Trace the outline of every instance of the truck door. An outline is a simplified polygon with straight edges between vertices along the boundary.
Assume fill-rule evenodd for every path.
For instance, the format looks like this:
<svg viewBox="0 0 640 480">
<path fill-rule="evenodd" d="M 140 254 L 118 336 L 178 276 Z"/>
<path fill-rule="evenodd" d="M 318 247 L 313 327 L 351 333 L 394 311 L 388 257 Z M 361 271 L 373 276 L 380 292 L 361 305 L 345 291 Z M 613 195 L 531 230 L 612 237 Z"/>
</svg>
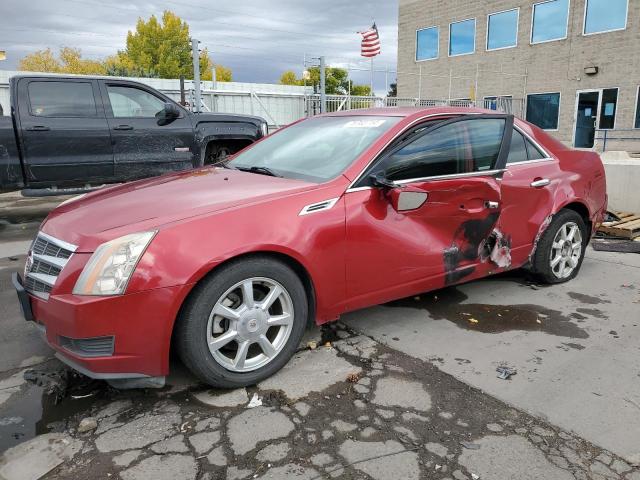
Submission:
<svg viewBox="0 0 640 480">
<path fill-rule="evenodd" d="M 195 133 L 190 119 L 186 111 L 180 109 L 180 116 L 165 124 L 158 121 L 157 114 L 163 110 L 167 99 L 150 88 L 135 83 L 101 81 L 101 88 L 107 111 L 107 115 L 113 143 L 116 178 L 123 180 L 128 180 L 158 175 L 167 172 L 192 168 L 195 151 Z"/>
<path fill-rule="evenodd" d="M 35 79 L 25 78 L 18 83 L 18 115 L 21 138 L 21 146 L 26 167 L 27 182 L 31 185 L 81 186 L 85 184 L 105 183 L 112 180 L 114 169 L 110 134 L 99 92 L 97 81 L 89 79 L 75 79 L 45 78 Z"/>
</svg>

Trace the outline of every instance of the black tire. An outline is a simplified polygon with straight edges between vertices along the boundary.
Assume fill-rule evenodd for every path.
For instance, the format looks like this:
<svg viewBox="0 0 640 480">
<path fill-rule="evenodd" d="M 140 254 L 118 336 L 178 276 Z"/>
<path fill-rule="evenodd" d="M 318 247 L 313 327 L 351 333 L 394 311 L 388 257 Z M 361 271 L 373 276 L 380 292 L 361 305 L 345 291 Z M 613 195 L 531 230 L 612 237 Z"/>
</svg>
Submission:
<svg viewBox="0 0 640 480">
<path fill-rule="evenodd" d="M 576 277 L 582 265 L 586 249 L 588 243 L 589 233 L 583 219 L 577 212 L 568 209 L 564 209 L 555 215 L 551 223 L 544 232 L 539 241 L 532 260 L 532 271 L 543 282 L 549 284 L 563 283 L 571 280 Z M 579 228 L 582 240 L 582 248 L 577 265 L 569 275 L 565 277 L 559 277 L 553 270 L 551 264 L 551 257 L 554 240 L 560 229 L 564 227 L 568 223 L 575 223 Z"/>
<path fill-rule="evenodd" d="M 253 385 L 271 376 L 283 367 L 295 352 L 303 336 L 309 317 L 309 310 L 307 298 L 303 284 L 295 272 L 283 262 L 266 256 L 257 256 L 230 263 L 220 268 L 196 286 L 183 307 L 175 327 L 175 347 L 180 358 L 187 368 L 204 383 L 219 388 L 237 388 Z M 209 350 L 207 342 L 207 330 L 208 320 L 213 308 L 220 297 L 230 288 L 237 283 L 252 277 L 264 277 L 277 281 L 288 293 L 294 308 L 294 318 L 290 336 L 280 351 L 268 364 L 249 372 L 235 372 L 227 369 L 216 360 Z"/>
</svg>

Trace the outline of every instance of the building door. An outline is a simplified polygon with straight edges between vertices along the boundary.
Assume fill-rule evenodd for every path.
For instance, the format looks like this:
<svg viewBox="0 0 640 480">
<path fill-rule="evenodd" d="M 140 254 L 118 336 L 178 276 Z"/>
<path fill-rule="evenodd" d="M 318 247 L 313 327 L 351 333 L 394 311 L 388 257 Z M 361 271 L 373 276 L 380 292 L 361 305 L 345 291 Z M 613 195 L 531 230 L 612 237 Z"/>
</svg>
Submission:
<svg viewBox="0 0 640 480">
<path fill-rule="evenodd" d="M 576 117 L 575 124 L 575 137 L 574 146 L 577 148 L 592 148 L 594 144 L 596 126 L 600 101 L 600 90 L 595 91 L 586 91 L 578 92 Z"/>
<path fill-rule="evenodd" d="M 617 108 L 618 88 L 610 88 L 606 89 L 590 90 L 577 91 L 577 103 L 575 119 L 574 147 L 579 148 L 593 148 L 596 136 L 596 129 L 613 129 L 615 126 L 615 119 Z"/>
</svg>

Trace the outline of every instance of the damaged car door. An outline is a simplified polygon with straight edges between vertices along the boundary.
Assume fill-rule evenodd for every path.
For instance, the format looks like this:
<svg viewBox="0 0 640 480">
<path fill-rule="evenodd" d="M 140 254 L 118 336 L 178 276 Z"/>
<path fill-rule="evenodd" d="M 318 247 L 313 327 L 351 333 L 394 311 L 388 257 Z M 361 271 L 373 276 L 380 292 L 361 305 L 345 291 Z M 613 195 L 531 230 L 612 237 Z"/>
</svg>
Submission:
<svg viewBox="0 0 640 480">
<path fill-rule="evenodd" d="M 486 275 L 499 266 L 508 266 L 508 247 L 497 226 L 501 209 L 501 188 L 499 180 L 504 170 L 513 128 L 513 115 L 476 115 L 459 117 L 415 128 L 415 133 L 385 153 L 371 165 L 346 194 L 347 250 L 347 297 L 354 298 L 353 308 L 378 303 Z"/>
</svg>

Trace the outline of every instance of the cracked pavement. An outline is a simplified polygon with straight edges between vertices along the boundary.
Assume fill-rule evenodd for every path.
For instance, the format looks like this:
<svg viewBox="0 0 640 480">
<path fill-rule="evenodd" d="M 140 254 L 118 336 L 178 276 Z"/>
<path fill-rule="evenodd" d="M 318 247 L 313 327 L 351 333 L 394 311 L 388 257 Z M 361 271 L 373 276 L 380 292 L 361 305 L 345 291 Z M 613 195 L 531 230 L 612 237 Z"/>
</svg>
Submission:
<svg viewBox="0 0 640 480">
<path fill-rule="evenodd" d="M 52 392 L 24 380 L 24 371 L 54 374 L 62 368 L 32 326 L 19 318 L 17 301 L 9 283 L 10 272 L 19 269 L 37 221 L 37 202 L 26 202 L 35 209 L 22 222 L 0 230 L 0 408 L 0 480 L 91 478 L 150 479 L 375 479 L 610 479 L 639 480 L 640 374 L 638 303 L 640 299 L 640 256 L 588 252 L 583 271 L 574 282 L 544 289 L 527 281 L 526 273 L 516 272 L 349 314 L 341 322 L 310 330 L 296 355 L 283 370 L 255 387 L 230 391 L 204 389 L 179 364 L 173 365 L 167 387 L 161 390 L 120 391 L 73 374 L 54 376 Z M 518 370 L 510 380 L 497 380 L 495 367 L 503 363 Z M 262 404 L 249 409 L 256 394 Z M 319 346 L 314 349 L 305 348 L 310 340 Z"/>
</svg>

